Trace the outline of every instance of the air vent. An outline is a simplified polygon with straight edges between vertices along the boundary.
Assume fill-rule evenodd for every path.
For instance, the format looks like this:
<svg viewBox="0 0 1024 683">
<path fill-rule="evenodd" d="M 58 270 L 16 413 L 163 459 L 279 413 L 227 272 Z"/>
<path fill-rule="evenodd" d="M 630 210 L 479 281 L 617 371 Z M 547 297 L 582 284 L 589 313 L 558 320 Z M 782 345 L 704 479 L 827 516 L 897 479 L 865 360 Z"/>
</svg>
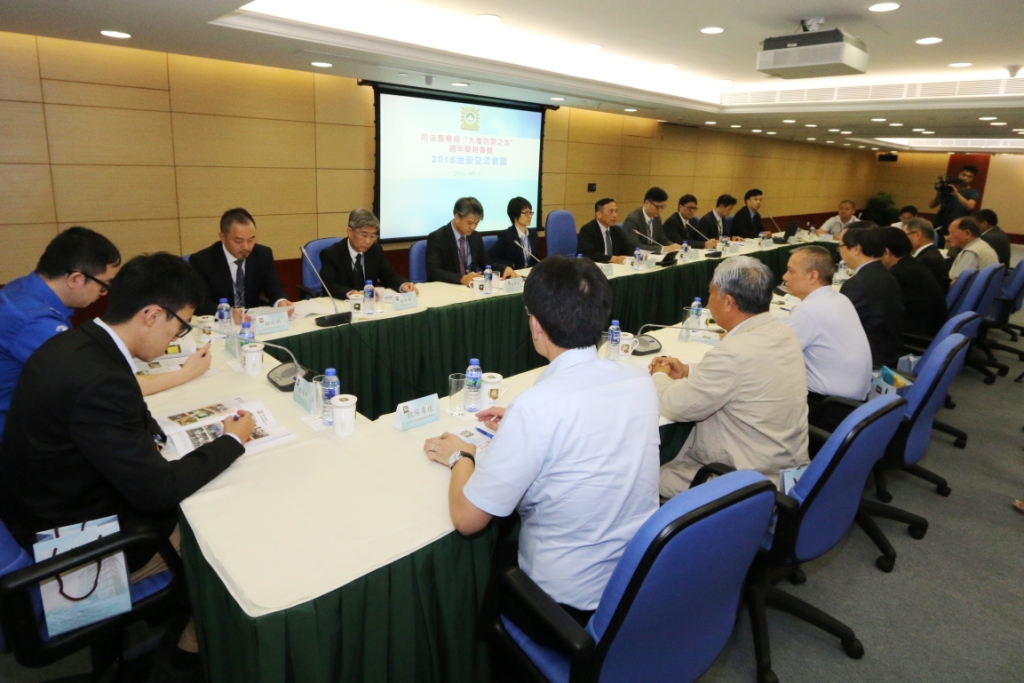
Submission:
<svg viewBox="0 0 1024 683">
<path fill-rule="evenodd" d="M 778 94 L 776 91 L 755 91 L 755 92 L 750 93 L 749 103 L 776 103 Z"/>
<path fill-rule="evenodd" d="M 956 94 L 958 82 L 938 82 L 936 83 L 921 83 L 919 91 L 921 97 L 954 97 Z"/>
<path fill-rule="evenodd" d="M 1002 81 L 998 80 L 986 80 L 980 81 L 959 82 L 957 90 L 957 95 L 962 96 L 996 95 L 1000 94 Z"/>
<path fill-rule="evenodd" d="M 906 88 L 905 84 L 889 84 L 887 85 L 879 85 L 871 86 L 870 91 L 869 99 L 899 99 L 904 97 Z"/>
<path fill-rule="evenodd" d="M 862 86 L 858 87 L 842 87 L 837 89 L 836 99 L 841 101 L 850 100 L 863 100 L 870 99 L 871 90 L 870 86 Z"/>
<path fill-rule="evenodd" d="M 926 98 L 963 98 L 1024 95 L 1024 78 L 1010 79 L 992 79 L 988 80 L 890 84 L 867 86 L 850 86 L 835 88 L 793 89 L 723 93 L 719 101 L 726 105 L 814 102 L 840 102 L 919 99 Z"/>
</svg>

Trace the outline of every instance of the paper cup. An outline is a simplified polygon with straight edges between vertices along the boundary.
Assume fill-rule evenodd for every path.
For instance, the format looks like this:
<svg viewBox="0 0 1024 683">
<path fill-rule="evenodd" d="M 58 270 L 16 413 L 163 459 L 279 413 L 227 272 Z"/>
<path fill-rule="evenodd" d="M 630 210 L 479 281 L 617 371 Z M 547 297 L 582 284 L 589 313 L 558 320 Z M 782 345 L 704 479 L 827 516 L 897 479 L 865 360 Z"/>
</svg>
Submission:
<svg viewBox="0 0 1024 683">
<path fill-rule="evenodd" d="M 484 285 L 485 279 L 482 277 L 475 277 L 472 281 L 472 285 L 474 292 L 478 296 L 484 296 Z"/>
<path fill-rule="evenodd" d="M 196 330 L 198 343 L 202 345 L 211 342 L 213 336 L 212 331 L 216 323 L 216 318 L 212 315 L 205 315 L 203 316 L 194 316 L 193 320 L 193 324 Z"/>
<path fill-rule="evenodd" d="M 502 375 L 495 373 L 484 373 L 481 377 L 481 381 L 484 397 L 485 406 L 488 407 L 496 405 L 501 396 L 507 391 L 509 383 L 508 380 L 503 379 Z"/>
<path fill-rule="evenodd" d="M 263 358 L 264 344 L 257 342 L 251 342 L 241 347 L 242 355 L 242 363 L 246 374 L 250 376 L 262 375 L 263 365 Z"/>
<path fill-rule="evenodd" d="M 364 294 L 354 294 L 349 297 L 350 308 L 353 320 L 363 317 L 364 313 L 363 309 L 364 301 Z"/>
<path fill-rule="evenodd" d="M 355 395 L 343 394 L 332 398 L 330 402 L 333 418 L 333 428 L 335 436 L 349 436 L 354 434 L 357 399 Z"/>
<path fill-rule="evenodd" d="M 620 335 L 620 355 L 630 355 L 638 346 L 639 342 L 632 333 L 622 332 Z"/>
</svg>

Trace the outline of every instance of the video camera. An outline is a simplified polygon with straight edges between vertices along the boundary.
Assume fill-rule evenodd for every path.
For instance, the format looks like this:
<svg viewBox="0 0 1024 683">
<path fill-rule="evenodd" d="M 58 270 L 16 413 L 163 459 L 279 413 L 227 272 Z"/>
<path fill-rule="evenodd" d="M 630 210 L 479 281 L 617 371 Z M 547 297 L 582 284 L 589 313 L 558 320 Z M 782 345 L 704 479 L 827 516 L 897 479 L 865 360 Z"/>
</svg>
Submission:
<svg viewBox="0 0 1024 683">
<path fill-rule="evenodd" d="M 945 176 L 939 176 L 937 181 L 934 186 L 935 190 L 941 194 L 946 195 L 952 194 L 955 188 L 961 185 L 962 183 L 958 177 L 953 175 L 947 175 Z"/>
</svg>

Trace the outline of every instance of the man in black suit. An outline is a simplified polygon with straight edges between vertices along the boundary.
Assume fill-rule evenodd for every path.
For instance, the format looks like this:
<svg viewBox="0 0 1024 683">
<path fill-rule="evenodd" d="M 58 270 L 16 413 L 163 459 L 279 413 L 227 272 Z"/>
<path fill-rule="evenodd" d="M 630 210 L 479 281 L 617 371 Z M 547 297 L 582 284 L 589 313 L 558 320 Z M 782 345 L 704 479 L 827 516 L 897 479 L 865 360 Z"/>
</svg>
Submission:
<svg viewBox="0 0 1024 683">
<path fill-rule="evenodd" d="M 453 284 L 471 285 L 473 278 L 482 273 L 486 265 L 491 265 L 494 272 L 501 272 L 502 278 L 515 276 L 514 271 L 503 263 L 489 262 L 484 249 L 482 237 L 475 232 L 484 215 L 483 207 L 475 197 L 462 197 L 455 204 L 451 222 L 432 232 L 427 239 L 426 258 L 427 280 L 445 282 Z"/>
<path fill-rule="evenodd" d="M 911 243 L 913 248 L 912 256 L 928 268 L 945 295 L 950 287 L 949 267 L 947 262 L 935 245 L 935 231 L 930 221 L 919 217 L 914 217 L 907 222 L 903 229 Z"/>
<path fill-rule="evenodd" d="M 664 231 L 660 217 L 661 211 L 667 206 L 668 195 L 664 190 L 658 187 L 652 187 L 646 192 L 643 205 L 630 213 L 624 221 L 622 227 L 622 231 L 630 246 L 630 253 L 635 253 L 636 247 L 655 253 L 670 252 L 680 250 L 681 244 L 669 240 Z"/>
<path fill-rule="evenodd" d="M 595 219 L 582 226 L 578 234 L 578 252 L 594 262 L 620 264 L 624 263 L 626 256 L 634 255 L 629 242 L 620 227 L 616 225 L 617 217 L 617 205 L 612 198 L 604 198 L 595 202 Z"/>
<path fill-rule="evenodd" d="M 699 234 L 699 229 L 695 217 L 698 207 L 697 199 L 693 194 L 687 194 L 680 198 L 677 207 L 677 211 L 665 220 L 663 227 L 666 236 L 671 242 L 681 244 L 686 241 L 693 248 L 712 248 L 718 243 L 713 237 L 710 241 L 711 245 L 707 245 L 708 240 Z"/>
<path fill-rule="evenodd" d="M 756 188 L 747 191 L 744 196 L 745 206 L 737 211 L 731 226 L 731 236 L 742 238 L 756 238 L 764 231 L 759 211 L 763 198 L 763 192 Z"/>
<path fill-rule="evenodd" d="M 263 296 L 275 306 L 291 306 L 276 271 L 273 254 L 270 248 L 256 243 L 256 228 L 254 219 L 248 211 L 242 208 L 235 208 L 224 213 L 221 218 L 219 241 L 191 256 L 189 262 L 202 278 L 206 286 L 206 298 L 195 312 L 205 315 L 214 313 L 220 299 L 224 298 L 233 306 L 248 308 L 259 306 Z"/>
<path fill-rule="evenodd" d="M 974 216 L 978 221 L 981 232 L 981 239 L 988 243 L 996 253 L 1001 264 L 1008 269 L 1010 268 L 1011 245 L 1008 236 L 998 225 L 998 218 L 996 213 L 989 209 L 982 209 Z"/>
<path fill-rule="evenodd" d="M 699 231 L 716 242 L 716 245 L 705 247 L 708 248 L 714 248 L 724 237 L 724 219 L 732 213 L 737 201 L 735 198 L 728 194 L 723 194 L 717 198 L 715 209 L 702 217 L 699 222 L 698 227 Z"/>
<path fill-rule="evenodd" d="M 920 261 L 910 256 L 913 247 L 909 239 L 902 229 L 889 227 L 883 228 L 886 238 L 886 249 L 881 261 L 897 281 L 902 292 L 905 310 L 904 325 L 904 334 L 933 337 L 947 320 L 948 314 L 944 293 L 928 268 Z"/>
<path fill-rule="evenodd" d="M 350 212 L 347 228 L 347 238 L 321 251 L 321 276 L 328 289 L 327 295 L 346 300 L 352 293 L 362 293 L 367 280 L 372 280 L 374 287 L 386 287 L 399 292 L 418 291 L 414 284 L 398 276 L 386 258 L 383 250 L 379 243 L 379 221 L 371 211 L 359 208 Z"/>
<path fill-rule="evenodd" d="M 111 281 L 108 310 L 102 317 L 48 340 L 27 361 L 14 394 L 0 449 L 0 515 L 15 538 L 26 548 L 34 542 L 36 532 L 116 514 L 122 531 L 146 525 L 173 539 L 179 503 L 227 469 L 242 454 L 254 428 L 253 416 L 245 411 L 223 423 L 224 435 L 176 460 L 166 460 L 160 452 L 163 435 L 148 410 L 135 375 L 132 356 L 149 361 L 162 354 L 172 340 L 191 331 L 187 323 L 204 294 L 201 278 L 176 255 L 161 253 L 133 258 Z M 126 551 L 129 571 L 138 578 L 161 560 L 151 558 L 153 549 Z M 193 631 L 187 627 L 178 648 L 197 653 Z M 198 654 L 186 666 L 199 669 Z"/>
<path fill-rule="evenodd" d="M 530 228 L 534 215 L 532 204 L 524 197 L 515 197 L 508 202 L 507 214 L 512 222 L 511 226 L 497 235 L 497 241 L 488 252 L 492 262 L 505 263 L 515 270 L 531 267 L 539 261 L 538 251 L 539 247 L 536 230 Z"/>
<path fill-rule="evenodd" d="M 903 321 L 904 311 L 903 296 L 898 282 L 881 262 L 886 246 L 886 234 L 873 223 L 860 221 L 840 233 L 839 255 L 841 259 L 856 273 L 841 285 L 840 293 L 849 298 L 857 311 L 871 348 L 873 365 L 896 365 L 903 348 Z"/>
</svg>

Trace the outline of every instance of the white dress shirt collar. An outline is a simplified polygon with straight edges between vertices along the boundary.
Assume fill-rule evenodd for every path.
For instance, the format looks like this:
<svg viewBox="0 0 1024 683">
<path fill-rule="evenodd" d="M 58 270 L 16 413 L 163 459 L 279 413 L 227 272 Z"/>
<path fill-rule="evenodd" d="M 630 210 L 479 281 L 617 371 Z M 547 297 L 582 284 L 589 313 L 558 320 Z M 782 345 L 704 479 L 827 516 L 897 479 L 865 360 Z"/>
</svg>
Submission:
<svg viewBox="0 0 1024 683">
<path fill-rule="evenodd" d="M 756 315 L 746 319 L 739 324 L 733 328 L 727 333 L 723 339 L 727 338 L 732 335 L 744 325 L 754 318 L 759 317 Z"/>
<path fill-rule="evenodd" d="M 351 261 L 353 268 L 355 265 L 356 257 L 361 253 L 353 249 L 351 239 L 347 240 L 347 245 L 350 256 Z M 364 255 L 363 264 L 364 272 L 365 274 L 365 257 Z"/>
<path fill-rule="evenodd" d="M 237 259 L 227 250 L 225 245 L 222 244 L 222 248 L 229 268 L 231 281 L 233 285 L 237 277 L 237 271 L 239 266 L 235 263 Z M 245 264 L 243 259 L 243 274 Z"/>
<path fill-rule="evenodd" d="M 126 362 L 130 367 L 132 374 L 135 374 L 135 366 L 133 360 L 132 355 L 123 341 L 114 330 L 99 318 L 95 318 L 94 321 L 99 327 L 108 333 L 115 343 L 122 354 Z"/>
</svg>

